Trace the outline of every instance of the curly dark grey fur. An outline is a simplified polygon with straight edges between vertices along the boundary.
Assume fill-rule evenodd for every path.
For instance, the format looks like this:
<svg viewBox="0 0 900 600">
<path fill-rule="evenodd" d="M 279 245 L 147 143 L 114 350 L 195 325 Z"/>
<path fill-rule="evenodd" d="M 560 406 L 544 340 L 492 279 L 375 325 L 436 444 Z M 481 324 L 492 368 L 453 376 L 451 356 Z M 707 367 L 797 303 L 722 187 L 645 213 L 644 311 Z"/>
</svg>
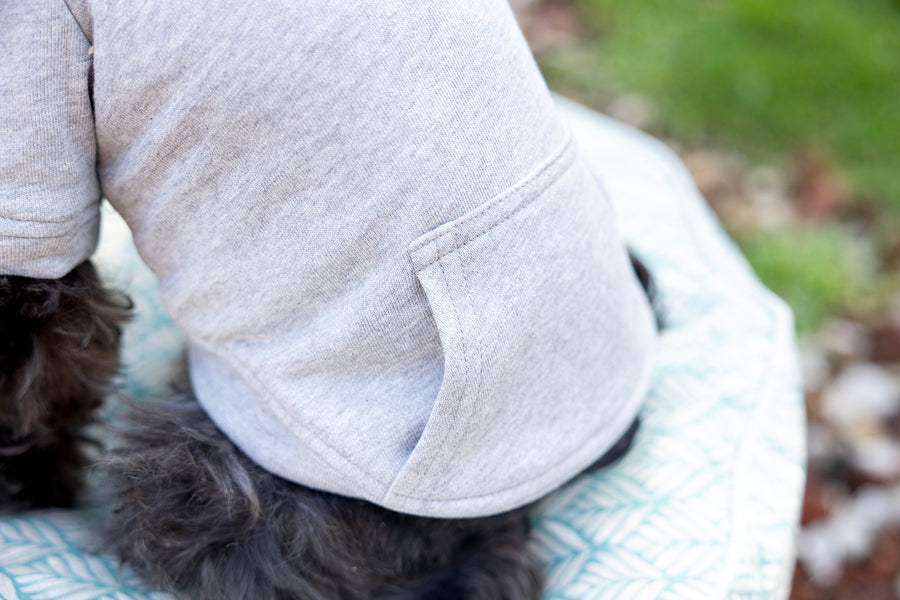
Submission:
<svg viewBox="0 0 900 600">
<path fill-rule="evenodd" d="M 315 599 L 447 600 L 529 600 L 538 598 L 542 586 L 539 567 L 526 548 L 528 526 L 525 509 L 481 519 L 430 519 L 395 513 L 363 501 L 308 489 L 284 480 L 258 467 L 221 434 L 188 392 L 166 401 L 146 402 L 132 408 L 122 447 L 104 460 L 114 483 L 117 503 L 105 543 L 157 585 L 208 599 L 251 598 L 261 600 Z"/>
<path fill-rule="evenodd" d="M 81 432 L 108 391 L 109 382 L 119 368 L 120 327 L 128 317 L 130 300 L 103 288 L 92 265 L 86 261 L 57 281 L 0 275 L 0 511 L 49 506 L 71 506 L 75 501 L 86 459 L 83 448 L 86 441 Z"/>
</svg>

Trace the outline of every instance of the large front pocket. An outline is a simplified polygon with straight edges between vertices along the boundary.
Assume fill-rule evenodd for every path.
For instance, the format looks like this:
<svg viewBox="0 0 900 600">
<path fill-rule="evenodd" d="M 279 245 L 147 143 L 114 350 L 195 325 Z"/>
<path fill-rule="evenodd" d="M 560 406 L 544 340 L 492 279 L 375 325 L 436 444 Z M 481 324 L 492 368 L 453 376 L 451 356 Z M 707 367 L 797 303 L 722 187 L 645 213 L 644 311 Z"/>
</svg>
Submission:
<svg viewBox="0 0 900 600">
<path fill-rule="evenodd" d="M 409 245 L 409 256 L 428 299 L 444 352 L 444 379 L 424 432 L 388 494 L 393 504 L 447 515 L 491 511 L 490 505 L 515 504 L 538 488 L 551 489 L 591 462 L 623 430 L 634 415 L 631 397 L 645 361 L 649 315 L 615 230 L 611 208 L 570 142 L 522 182 L 467 214 L 424 235 Z M 455 508 L 442 511 L 434 506 L 442 503 Z"/>
</svg>

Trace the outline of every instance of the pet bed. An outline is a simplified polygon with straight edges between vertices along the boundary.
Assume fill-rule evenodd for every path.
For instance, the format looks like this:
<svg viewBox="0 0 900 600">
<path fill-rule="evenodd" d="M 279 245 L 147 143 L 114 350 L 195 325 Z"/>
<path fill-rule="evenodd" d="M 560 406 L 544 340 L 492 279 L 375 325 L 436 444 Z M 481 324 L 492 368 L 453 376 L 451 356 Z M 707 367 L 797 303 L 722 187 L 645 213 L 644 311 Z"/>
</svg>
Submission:
<svg viewBox="0 0 900 600">
<path fill-rule="evenodd" d="M 547 600 L 651 599 L 784 599 L 789 593 L 804 475 L 804 416 L 791 314 L 785 305 L 759 283 L 733 243 L 723 234 L 677 158 L 660 142 L 560 97 L 558 103 L 616 209 L 623 236 L 656 276 L 666 324 L 658 350 L 656 372 L 634 449 L 615 468 L 576 479 L 540 504 L 532 547 L 548 570 Z M 104 507 L 74 511 L 45 511 L 0 518 L 0 597 L 4 600 L 168 600 L 172 596 L 145 588 L 129 569 L 120 569 L 112 557 L 90 550 L 90 532 L 103 517 Z M 105 213 L 97 261 L 104 274 L 133 297 L 138 315 L 125 331 L 125 371 L 120 387 L 122 394 L 139 400 L 161 391 L 181 351 L 181 337 L 160 306 L 154 278 L 140 263 L 123 222 L 110 210 Z M 120 406 L 114 397 L 105 409 L 105 419 L 114 422 Z M 91 485 L 102 485 L 95 473 Z"/>
</svg>

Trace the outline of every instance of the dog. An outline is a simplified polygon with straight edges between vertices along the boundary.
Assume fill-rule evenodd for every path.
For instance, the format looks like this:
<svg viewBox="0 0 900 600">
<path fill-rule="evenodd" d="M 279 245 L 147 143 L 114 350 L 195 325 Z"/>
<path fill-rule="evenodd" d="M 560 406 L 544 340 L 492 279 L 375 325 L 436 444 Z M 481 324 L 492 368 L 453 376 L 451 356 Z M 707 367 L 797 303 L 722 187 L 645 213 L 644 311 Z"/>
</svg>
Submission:
<svg viewBox="0 0 900 600">
<path fill-rule="evenodd" d="M 165 307 L 189 338 L 189 381 L 167 398 L 132 407 L 119 447 L 103 456 L 114 508 L 103 544 L 159 587 L 207 598 L 438 599 L 532 600 L 541 594 L 541 571 L 526 547 L 529 512 L 534 503 L 587 468 L 609 465 L 630 446 L 648 379 L 655 333 L 648 271 L 627 256 L 603 193 L 562 122 L 505 1 L 447 4 L 438 2 L 322 3 L 289 0 L 131 5 L 78 0 L 41 0 L 41 11 L 17 0 L 0 8 L 6 44 L 29 49 L 0 64 L 5 113 L 0 114 L 0 452 L 0 511 L 75 504 L 91 442 L 83 436 L 119 367 L 118 348 L 131 303 L 103 285 L 89 259 L 96 240 L 100 192 L 130 224 L 139 253 L 158 277 Z"/>
<path fill-rule="evenodd" d="M 99 545 L 136 567 L 153 585 L 203 598 L 291 599 L 296 598 L 529 600 L 539 598 L 543 582 L 540 567 L 527 548 L 529 505 L 500 515 L 471 519 L 433 519 L 394 512 L 365 501 L 314 490 L 283 479 L 255 465 L 214 425 L 183 382 L 172 396 L 130 405 L 119 446 L 100 461 L 110 479 L 114 516 Z M 131 303 L 126 296 L 105 288 L 89 260 L 58 281 L 0 275 L 0 336 L 5 342 L 0 360 L 0 510 L 6 512 L 55 506 L 74 507 L 88 461 L 85 447 L 94 443 L 81 432 L 92 421 L 118 370 L 121 329 L 129 317 Z M 628 453 L 639 426 L 637 418 L 624 435 L 588 471 L 609 467 Z M 656 305 L 652 276 L 634 255 L 631 262 L 644 289 Z"/>
</svg>

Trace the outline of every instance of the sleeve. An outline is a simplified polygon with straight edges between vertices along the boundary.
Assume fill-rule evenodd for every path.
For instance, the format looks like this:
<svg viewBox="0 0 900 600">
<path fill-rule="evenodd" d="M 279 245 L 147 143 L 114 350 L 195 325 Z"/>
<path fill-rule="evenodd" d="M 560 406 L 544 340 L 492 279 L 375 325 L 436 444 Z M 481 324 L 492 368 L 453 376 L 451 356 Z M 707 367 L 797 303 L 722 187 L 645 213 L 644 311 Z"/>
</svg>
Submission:
<svg viewBox="0 0 900 600">
<path fill-rule="evenodd" d="M 59 278 L 91 255 L 96 244 L 99 221 L 100 188 L 96 173 L 96 146 L 90 95 L 91 45 L 62 0 L 3 0 L 0 4 L 0 127 L 0 274 L 45 278 Z"/>
</svg>

